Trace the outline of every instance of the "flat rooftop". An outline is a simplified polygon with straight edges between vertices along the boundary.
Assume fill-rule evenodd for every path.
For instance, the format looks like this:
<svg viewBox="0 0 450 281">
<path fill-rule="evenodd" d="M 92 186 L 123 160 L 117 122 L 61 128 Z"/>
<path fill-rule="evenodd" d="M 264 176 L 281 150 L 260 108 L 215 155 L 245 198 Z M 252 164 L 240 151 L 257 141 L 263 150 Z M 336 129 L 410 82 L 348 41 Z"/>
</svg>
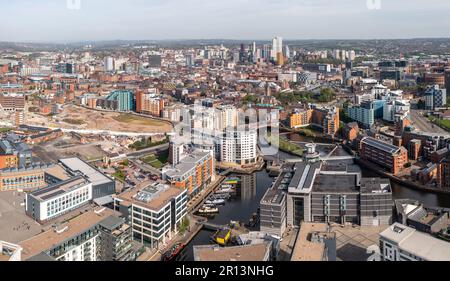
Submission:
<svg viewBox="0 0 450 281">
<path fill-rule="evenodd" d="M 390 181 L 389 179 L 375 178 L 362 178 L 361 181 L 361 192 L 362 194 L 367 193 L 390 193 L 392 192 L 391 188 Z"/>
<path fill-rule="evenodd" d="M 289 192 L 308 192 L 311 188 L 315 178 L 321 167 L 321 163 L 317 162 L 312 164 L 308 163 L 301 162 L 294 165 L 294 174 L 291 181 L 289 185 Z"/>
<path fill-rule="evenodd" d="M 196 150 L 180 160 L 180 164 L 179 164 L 172 168 L 165 170 L 165 174 L 170 177 L 180 177 L 184 175 L 195 167 L 197 163 L 198 163 L 204 158 L 210 154 L 209 152 L 200 151 Z"/>
<path fill-rule="evenodd" d="M 240 246 L 230 247 L 221 247 L 217 245 L 194 246 L 194 257 L 195 261 L 221 261 L 225 262 L 234 261 L 265 261 L 270 252 L 271 248 L 271 243 L 265 242 L 261 244 L 256 244 Z"/>
<path fill-rule="evenodd" d="M 40 201 L 45 201 L 65 193 L 69 192 L 86 185 L 91 184 L 88 180 L 81 176 L 78 176 L 73 178 L 50 186 L 30 193 L 30 195 Z"/>
<path fill-rule="evenodd" d="M 327 224 L 315 223 L 305 223 L 305 222 L 301 224 L 299 233 L 292 254 L 291 261 L 322 261 L 325 255 L 326 248 L 324 243 L 316 243 L 310 241 L 310 237 L 312 233 L 322 233 L 325 235 L 336 235 L 333 233 L 327 232 L 328 228 Z"/>
<path fill-rule="evenodd" d="M 359 192 L 357 184 L 357 175 L 335 175 L 321 174 L 316 177 L 313 186 L 313 192 L 334 192 L 339 193 L 346 192 L 351 193 L 355 192 Z"/>
<path fill-rule="evenodd" d="M 58 229 L 63 230 L 59 233 L 53 229 L 48 230 L 29 239 L 21 242 L 18 244 L 23 248 L 22 255 L 22 259 L 26 260 L 45 251 L 49 250 L 67 240 L 93 227 L 110 216 L 115 215 L 115 211 L 107 208 L 101 208 L 103 209 L 92 210 L 76 217 L 59 226 Z"/>
<path fill-rule="evenodd" d="M 281 204 L 283 200 L 286 195 L 285 194 L 282 190 L 274 188 L 271 188 L 267 190 L 262 200 L 261 199 L 261 204 L 270 204 L 277 205 Z"/>
<path fill-rule="evenodd" d="M 143 188 L 136 188 L 128 190 L 121 194 L 114 196 L 117 198 L 125 201 L 125 203 L 131 203 L 151 210 L 158 211 L 170 202 L 170 200 L 177 197 L 185 191 L 174 187 L 164 185 L 157 188 L 152 188 L 152 186 L 148 186 Z"/>
<path fill-rule="evenodd" d="M 430 235 L 398 223 L 394 223 L 379 235 L 385 238 L 396 243 L 404 250 L 416 256 L 429 261 L 450 261 L 450 243 L 436 238 Z"/>
<path fill-rule="evenodd" d="M 88 178 L 91 183 L 95 186 L 107 183 L 114 181 L 105 175 L 82 160 L 78 158 L 66 158 L 68 159 L 63 159 L 59 160 L 64 166 L 68 168 L 72 171 L 75 172 L 79 171 L 80 172 Z"/>
<path fill-rule="evenodd" d="M 391 154 L 393 154 L 397 152 L 400 148 L 391 144 L 369 137 L 362 139 L 361 143 L 365 143 L 371 146 L 388 153 Z"/>
<path fill-rule="evenodd" d="M 72 177 L 71 176 L 61 165 L 56 165 L 45 169 L 45 173 L 46 173 L 55 177 L 63 181 L 68 179 Z"/>
</svg>

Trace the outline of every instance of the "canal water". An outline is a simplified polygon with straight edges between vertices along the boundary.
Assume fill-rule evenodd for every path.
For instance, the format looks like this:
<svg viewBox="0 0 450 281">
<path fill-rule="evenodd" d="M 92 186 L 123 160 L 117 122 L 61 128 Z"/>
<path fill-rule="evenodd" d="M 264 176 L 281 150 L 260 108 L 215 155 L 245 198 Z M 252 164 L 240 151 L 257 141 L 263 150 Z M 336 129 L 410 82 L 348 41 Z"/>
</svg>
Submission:
<svg viewBox="0 0 450 281">
<path fill-rule="evenodd" d="M 268 173 L 264 170 L 250 175 L 233 175 L 229 177 L 237 177 L 241 179 L 236 196 L 229 201 L 227 201 L 225 205 L 219 207 L 219 214 L 213 217 L 209 217 L 208 221 L 215 224 L 224 225 L 229 224 L 231 220 L 246 223 L 249 221 L 253 214 L 257 212 L 259 207 L 259 203 L 267 190 L 275 179 L 274 177 L 270 177 Z M 210 231 L 202 230 L 187 246 L 176 260 L 183 261 L 193 261 L 193 245 L 201 245 L 212 244 L 211 237 L 214 233 Z"/>
<path fill-rule="evenodd" d="M 220 207 L 220 213 L 217 215 L 208 219 L 212 223 L 223 225 L 230 223 L 230 221 L 239 221 L 243 223 L 247 223 L 253 214 L 257 212 L 260 201 L 268 188 L 270 188 L 275 178 L 268 176 L 270 175 L 264 170 L 251 175 L 235 175 L 241 179 L 241 186 L 235 198 Z M 432 194 L 419 191 L 391 182 L 394 199 L 413 199 L 418 200 L 429 206 L 437 206 L 450 208 L 450 195 L 438 194 Z M 193 250 L 193 245 L 201 245 L 214 244 L 211 240 L 213 232 L 202 230 L 187 246 L 178 257 L 177 260 L 182 261 L 194 261 Z M 380 177 L 374 172 L 362 169 L 363 177 Z M 326 146 L 319 146 L 318 149 L 321 154 L 326 154 L 333 150 Z M 296 157 L 280 152 L 275 158 L 284 159 L 291 159 Z M 346 155 L 345 150 L 339 149 L 332 154 L 341 156 Z M 301 137 L 296 136 L 294 141 L 309 141 L 305 137 Z"/>
</svg>

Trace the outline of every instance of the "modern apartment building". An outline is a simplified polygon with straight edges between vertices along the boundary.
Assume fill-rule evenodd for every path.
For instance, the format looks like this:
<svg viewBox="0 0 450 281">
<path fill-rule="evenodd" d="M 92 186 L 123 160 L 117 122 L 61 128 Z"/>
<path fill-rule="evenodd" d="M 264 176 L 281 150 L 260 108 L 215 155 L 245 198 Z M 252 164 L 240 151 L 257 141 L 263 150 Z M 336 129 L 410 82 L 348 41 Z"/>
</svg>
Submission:
<svg viewBox="0 0 450 281">
<path fill-rule="evenodd" d="M 163 98 L 159 96 L 154 92 L 149 92 L 137 91 L 135 95 L 136 95 L 136 112 L 157 117 L 161 117 L 162 115 L 162 111 L 164 110 L 165 106 L 165 102 Z"/>
<path fill-rule="evenodd" d="M 98 261 L 107 256 L 101 255 L 108 249 L 115 249 L 127 246 L 125 245 L 118 247 L 118 245 L 108 244 L 110 240 L 102 239 L 102 237 L 111 224 L 111 217 L 115 217 L 120 225 L 124 225 L 124 220 L 119 218 L 119 213 L 107 208 L 101 208 L 86 212 L 67 221 L 29 239 L 19 243 L 22 248 L 22 260 L 29 261 Z M 123 244 L 126 244 L 129 239 L 122 239 Z"/>
<path fill-rule="evenodd" d="M 187 190 L 184 190 L 157 183 L 141 189 L 132 189 L 114 197 L 114 206 L 115 210 L 121 212 L 126 219 L 126 222 L 132 226 L 133 236 L 135 240 L 152 248 L 157 248 L 171 240 L 174 234 L 178 233 L 178 228 L 183 219 L 187 214 Z"/>
<path fill-rule="evenodd" d="M 442 160 L 441 160 L 439 164 L 438 163 L 437 180 L 438 184 L 440 188 L 445 189 L 450 189 L 450 158 L 448 157 Z"/>
<path fill-rule="evenodd" d="M 450 260 L 450 243 L 436 238 L 428 234 L 419 231 L 413 228 L 397 223 L 395 223 L 380 234 L 380 252 L 383 261 L 446 261 Z"/>
<path fill-rule="evenodd" d="M 395 175 L 402 171 L 404 168 L 406 163 L 408 163 L 408 151 L 404 147 L 400 147 L 389 144 L 380 140 L 375 139 L 370 137 L 366 137 L 361 140 L 360 145 L 360 155 L 361 159 L 370 161 L 383 167 Z"/>
<path fill-rule="evenodd" d="M 442 108 L 443 106 L 444 108 L 447 103 L 447 90 L 445 89 L 440 89 L 440 85 L 436 85 L 428 87 L 425 93 L 425 109 L 429 110 L 433 110 L 437 108 Z"/>
<path fill-rule="evenodd" d="M 294 129 L 307 126 L 310 125 L 312 116 L 312 110 L 295 110 L 291 115 L 289 121 L 289 126 Z"/>
<path fill-rule="evenodd" d="M 18 93 L 12 93 L 6 94 L 8 93 L 1 93 L 0 96 L 0 108 L 1 108 L 6 111 L 12 112 L 18 110 L 23 110 L 25 107 L 25 98 L 24 94 Z"/>
<path fill-rule="evenodd" d="M 100 234 L 100 245 L 98 256 L 101 261 L 132 261 L 136 259 L 136 253 L 133 249 L 133 242 L 132 227 L 129 225 L 124 223 L 124 219 L 114 216 L 110 216 L 100 223 L 98 230 Z"/>
<path fill-rule="evenodd" d="M 339 113 L 339 109 L 335 107 L 329 108 L 324 108 L 313 106 L 312 108 L 306 109 L 297 109 L 290 115 L 289 120 L 289 126 L 294 129 L 307 126 L 312 125 L 322 128 L 324 134 L 331 135 L 335 135 L 339 129 L 340 119 Z"/>
<path fill-rule="evenodd" d="M 26 167 L 30 166 L 33 162 L 32 152 L 30 148 L 26 143 L 22 142 L 18 139 L 16 135 L 9 135 L 7 138 L 0 140 L 0 157 L 3 157 L 5 164 L 5 168 L 11 168 Z"/>
<path fill-rule="evenodd" d="M 163 179 L 168 181 L 172 186 L 182 190 L 187 190 L 189 197 L 195 196 L 197 194 L 210 183 L 212 182 L 215 172 L 213 151 L 208 151 L 195 150 L 190 152 L 179 161 L 179 163 L 169 168 L 163 169 L 162 174 Z"/>
<path fill-rule="evenodd" d="M 366 128 L 369 128 L 373 126 L 375 122 L 375 113 L 374 104 L 370 101 L 366 102 L 363 102 L 361 105 L 357 106 L 349 106 L 347 110 L 348 115 L 351 119 L 356 121 Z"/>
<path fill-rule="evenodd" d="M 219 141 L 218 143 L 220 151 L 220 156 L 219 160 L 224 163 L 235 163 L 239 165 L 243 165 L 252 164 L 257 161 L 257 134 L 256 130 L 252 130 L 235 128 L 234 130 L 227 130 L 219 137 Z"/>
<path fill-rule="evenodd" d="M 114 91 L 109 95 L 104 100 L 100 99 L 97 101 L 99 106 L 106 109 L 115 110 L 123 112 L 126 112 L 135 111 L 136 107 L 136 104 L 135 97 L 132 91 L 125 90 L 121 90 L 119 91 Z"/>
</svg>

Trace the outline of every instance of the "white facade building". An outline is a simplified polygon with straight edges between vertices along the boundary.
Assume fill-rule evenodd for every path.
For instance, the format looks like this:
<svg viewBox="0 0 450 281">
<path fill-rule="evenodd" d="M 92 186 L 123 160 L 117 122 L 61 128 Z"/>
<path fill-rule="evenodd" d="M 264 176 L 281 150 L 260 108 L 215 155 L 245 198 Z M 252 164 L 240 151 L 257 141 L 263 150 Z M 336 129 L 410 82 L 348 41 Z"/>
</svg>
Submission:
<svg viewBox="0 0 450 281">
<path fill-rule="evenodd" d="M 35 219 L 40 222 L 44 222 L 60 216 L 88 203 L 93 199 L 92 187 L 92 183 L 83 177 L 82 176 L 78 176 L 54 185 L 26 194 L 26 213 Z"/>
<path fill-rule="evenodd" d="M 381 256 L 384 261 L 450 261 L 450 243 L 436 238 L 428 234 L 419 231 L 410 227 L 397 223 L 395 223 L 380 234 L 380 250 Z"/>
<path fill-rule="evenodd" d="M 155 184 L 138 190 L 130 190 L 121 194 L 114 198 L 114 206 L 115 210 L 119 211 L 126 217 L 127 217 L 132 228 L 134 239 L 153 248 L 157 248 L 165 244 L 172 239 L 173 235 L 178 233 L 178 227 L 187 213 L 187 190 L 172 187 L 162 184 Z"/>
<path fill-rule="evenodd" d="M 254 130 L 241 130 L 237 129 L 233 131 L 228 131 L 223 134 L 219 138 L 220 161 L 227 163 L 235 163 L 241 165 L 255 163 L 257 159 L 257 132 Z"/>
</svg>

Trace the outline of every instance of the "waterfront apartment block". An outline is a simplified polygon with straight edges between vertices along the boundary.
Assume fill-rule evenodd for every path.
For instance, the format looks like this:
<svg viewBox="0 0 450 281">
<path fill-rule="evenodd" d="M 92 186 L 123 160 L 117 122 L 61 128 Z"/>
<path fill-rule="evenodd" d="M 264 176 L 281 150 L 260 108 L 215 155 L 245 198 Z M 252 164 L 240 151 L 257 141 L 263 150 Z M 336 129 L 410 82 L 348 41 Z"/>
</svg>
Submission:
<svg viewBox="0 0 450 281">
<path fill-rule="evenodd" d="M 110 223 L 110 217 L 113 216 L 118 219 L 118 213 L 106 208 L 102 208 L 88 211 L 67 221 L 29 239 L 19 243 L 22 248 L 22 260 L 29 261 L 95 261 L 102 260 L 101 248 L 112 248 L 113 245 L 108 245 L 106 239 L 102 239 L 102 233 L 99 227 L 105 222 L 102 229 L 107 229 Z M 120 224 L 125 224 L 122 218 Z M 124 243 L 128 240 L 124 239 Z"/>
<path fill-rule="evenodd" d="M 141 189 L 135 188 L 114 197 L 114 210 L 121 212 L 126 219 L 126 222 L 132 226 L 132 232 L 135 240 L 152 248 L 157 248 L 163 244 L 171 240 L 174 234 L 178 233 L 178 227 L 187 214 L 187 190 L 172 187 L 162 184 L 157 183 Z"/>
<path fill-rule="evenodd" d="M 168 181 L 172 186 L 182 190 L 187 190 L 189 197 L 194 196 L 209 184 L 212 182 L 215 171 L 214 164 L 214 157 L 212 151 L 205 151 L 195 150 L 186 156 L 180 159 L 178 164 L 166 169 L 163 169 L 163 179 Z"/>
<path fill-rule="evenodd" d="M 443 159 L 438 165 L 437 177 L 437 181 L 440 188 L 445 189 L 450 189 L 450 157 Z"/>
<path fill-rule="evenodd" d="M 403 170 L 405 166 L 408 162 L 408 151 L 404 147 L 400 147 L 389 144 L 380 140 L 375 139 L 370 137 L 366 137 L 361 140 L 360 147 L 360 155 L 361 159 L 370 161 L 381 166 L 385 168 L 390 172 L 396 175 Z"/>
<path fill-rule="evenodd" d="M 447 147 L 450 143 L 450 135 L 446 134 L 425 133 L 418 131 L 413 131 L 408 128 L 402 133 L 402 144 L 409 149 L 415 149 L 418 147 L 411 147 L 411 143 L 416 140 L 420 141 L 420 145 L 419 150 L 417 153 L 419 157 L 423 157 L 430 160 L 433 153 L 439 150 Z"/>
<path fill-rule="evenodd" d="M 322 128 L 324 134 L 331 135 L 335 135 L 339 129 L 340 122 L 339 109 L 335 107 L 331 108 L 313 107 L 309 109 L 297 109 L 290 115 L 289 120 L 289 126 L 294 129 L 304 127 L 311 125 L 314 125 Z"/>
<path fill-rule="evenodd" d="M 291 115 L 289 119 L 289 124 L 290 128 L 297 129 L 295 128 L 305 127 L 309 125 L 310 125 L 313 111 L 311 110 L 295 110 Z"/>
<path fill-rule="evenodd" d="M 89 203 L 92 199 L 92 184 L 88 180 L 81 176 L 77 176 L 65 181 L 26 194 L 26 214 L 41 223 L 62 215 Z"/>
<path fill-rule="evenodd" d="M 257 160 L 257 130 L 241 130 L 237 129 L 224 132 L 219 138 L 219 142 L 218 143 L 220 151 L 220 161 L 224 163 L 235 163 L 239 165 L 246 165 L 255 163 Z"/>
<path fill-rule="evenodd" d="M 413 228 L 397 223 L 395 223 L 380 234 L 380 251 L 382 260 L 387 261 L 446 261 L 450 260 L 450 243 L 436 238 L 428 234 L 419 231 Z"/>
</svg>

